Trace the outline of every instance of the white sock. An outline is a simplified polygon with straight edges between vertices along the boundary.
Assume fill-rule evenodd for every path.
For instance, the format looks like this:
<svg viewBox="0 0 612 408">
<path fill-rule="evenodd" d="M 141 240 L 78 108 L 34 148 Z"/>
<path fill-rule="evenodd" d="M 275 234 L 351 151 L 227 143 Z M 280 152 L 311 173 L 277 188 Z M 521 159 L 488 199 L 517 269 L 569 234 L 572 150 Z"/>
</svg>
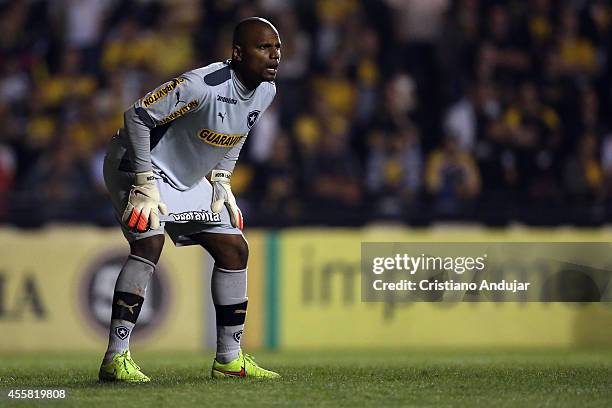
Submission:
<svg viewBox="0 0 612 408">
<path fill-rule="evenodd" d="M 129 340 L 143 304 L 148 282 L 155 269 L 155 264 L 149 260 L 134 255 L 130 255 L 123 266 L 115 285 L 115 289 L 113 297 L 111 321 L 109 333 L 109 340 L 108 347 L 103 360 L 105 364 L 111 361 L 116 354 L 121 353 L 129 349 Z"/>
<path fill-rule="evenodd" d="M 246 295 L 247 291 L 247 269 L 237 270 L 228 270 L 214 266 L 211 285 L 213 300 L 215 305 L 217 325 L 217 342 L 216 359 L 221 363 L 226 363 L 238 358 L 240 350 L 241 338 L 243 333 L 248 299 Z"/>
<path fill-rule="evenodd" d="M 232 326 L 217 326 L 217 341 L 216 360 L 219 362 L 224 364 L 238 358 L 240 350 L 240 342 L 244 328 L 244 324 L 240 325 Z"/>
<path fill-rule="evenodd" d="M 113 359 L 116 354 L 120 354 L 129 349 L 129 344 L 130 336 L 135 324 L 124 320 L 116 319 L 112 319 L 110 327 L 108 347 L 103 360 L 104 364 L 108 363 Z"/>
</svg>

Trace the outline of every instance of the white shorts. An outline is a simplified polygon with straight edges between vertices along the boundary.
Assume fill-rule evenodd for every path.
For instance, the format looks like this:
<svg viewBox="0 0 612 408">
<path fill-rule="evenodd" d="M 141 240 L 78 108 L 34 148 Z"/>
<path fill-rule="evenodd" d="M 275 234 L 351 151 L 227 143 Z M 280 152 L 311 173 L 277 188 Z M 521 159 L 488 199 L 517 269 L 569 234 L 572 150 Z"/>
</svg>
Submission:
<svg viewBox="0 0 612 408">
<path fill-rule="evenodd" d="M 197 245 L 189 236 L 203 232 L 226 234 L 242 234 L 240 229 L 231 226 L 228 210 L 223 207 L 220 217 L 212 214 L 210 208 L 212 197 L 212 186 L 206 178 L 189 190 L 181 191 L 174 188 L 159 175 L 156 181 L 161 200 L 167 205 L 169 214 L 189 217 L 195 212 L 205 215 L 206 222 L 162 223 L 158 229 L 138 232 L 129 229 L 120 221 L 126 206 L 133 179 L 134 173 L 119 170 L 120 162 L 106 155 L 104 162 L 104 178 L 115 212 L 116 217 L 128 242 L 132 242 L 136 240 L 167 232 L 176 246 Z"/>
</svg>

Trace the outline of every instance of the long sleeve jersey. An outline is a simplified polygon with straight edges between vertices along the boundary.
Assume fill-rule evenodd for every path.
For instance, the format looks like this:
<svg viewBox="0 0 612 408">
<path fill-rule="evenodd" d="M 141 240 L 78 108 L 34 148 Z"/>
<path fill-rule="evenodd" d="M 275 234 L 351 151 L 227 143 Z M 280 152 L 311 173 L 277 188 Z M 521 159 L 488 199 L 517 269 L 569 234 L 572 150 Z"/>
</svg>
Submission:
<svg viewBox="0 0 612 408">
<path fill-rule="evenodd" d="M 188 72 L 162 85 L 139 100 L 124 113 L 125 126 L 118 131 L 112 154 L 121 159 L 121 170 L 140 172 L 152 170 L 164 177 L 177 189 L 186 190 L 194 186 L 213 169 L 233 171 L 241 149 L 251 128 L 272 102 L 276 92 L 274 82 L 263 82 L 254 90 L 247 89 L 236 76 L 229 61 L 211 64 Z"/>
</svg>

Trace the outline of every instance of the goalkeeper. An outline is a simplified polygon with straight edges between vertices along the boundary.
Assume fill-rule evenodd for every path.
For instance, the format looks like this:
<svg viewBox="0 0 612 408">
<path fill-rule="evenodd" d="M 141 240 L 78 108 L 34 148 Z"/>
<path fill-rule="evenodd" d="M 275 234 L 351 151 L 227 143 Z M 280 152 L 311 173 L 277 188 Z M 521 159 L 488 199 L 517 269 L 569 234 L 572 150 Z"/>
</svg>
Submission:
<svg viewBox="0 0 612 408">
<path fill-rule="evenodd" d="M 231 189 L 231 174 L 250 129 L 272 102 L 276 91 L 274 82 L 280 59 L 280 39 L 276 28 L 267 20 L 253 17 L 241 21 L 234 30 L 231 60 L 215 63 L 188 72 L 162 85 L 139 100 L 124 113 L 124 125 L 112 140 L 104 164 L 105 181 L 124 234 L 130 245 L 130 254 L 119 275 L 114 290 L 108 348 L 100 368 L 99 379 L 106 381 L 149 382 L 148 378 L 132 360 L 129 349 L 129 340 L 144 300 L 147 284 L 160 257 L 166 231 L 176 246 L 201 245 L 215 260 L 211 285 L 216 312 L 217 348 L 212 370 L 212 377 L 242 376 L 279 377 L 276 373 L 259 367 L 249 355 L 243 353 L 240 347 L 247 307 L 247 270 L 248 246 L 242 234 L 243 219 Z M 185 216 L 196 213 L 208 222 L 161 223 L 159 215 L 169 213 Z"/>
</svg>

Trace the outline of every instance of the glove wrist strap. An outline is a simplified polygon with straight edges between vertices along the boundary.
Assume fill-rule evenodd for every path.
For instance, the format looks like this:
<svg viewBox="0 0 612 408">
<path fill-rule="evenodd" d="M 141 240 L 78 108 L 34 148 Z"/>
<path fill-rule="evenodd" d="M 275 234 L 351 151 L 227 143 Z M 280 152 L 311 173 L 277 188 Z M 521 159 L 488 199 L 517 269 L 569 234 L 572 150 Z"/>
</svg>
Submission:
<svg viewBox="0 0 612 408">
<path fill-rule="evenodd" d="M 135 173 L 134 184 L 137 185 L 142 185 L 154 183 L 155 179 L 155 177 L 152 171 L 149 171 L 145 172 Z"/>
<path fill-rule="evenodd" d="M 231 172 L 223 170 L 212 170 L 211 175 L 211 181 L 216 182 L 229 182 L 231 178 Z"/>
</svg>

